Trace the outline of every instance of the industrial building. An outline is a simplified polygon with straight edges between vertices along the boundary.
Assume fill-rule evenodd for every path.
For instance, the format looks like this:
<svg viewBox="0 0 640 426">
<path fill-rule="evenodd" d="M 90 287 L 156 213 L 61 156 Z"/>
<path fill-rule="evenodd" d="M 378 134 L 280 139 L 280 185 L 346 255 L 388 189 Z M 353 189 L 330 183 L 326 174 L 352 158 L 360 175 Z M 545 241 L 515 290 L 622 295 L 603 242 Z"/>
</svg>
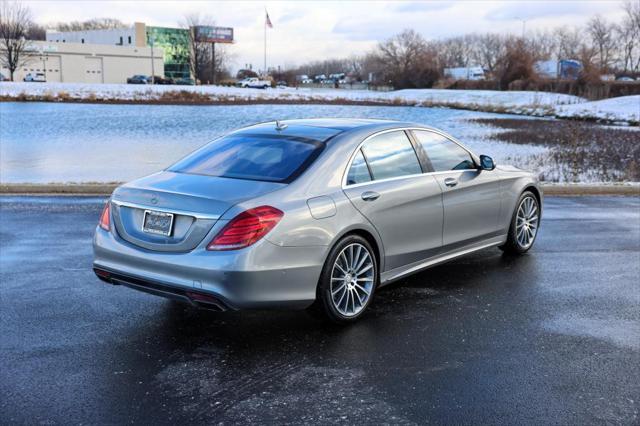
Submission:
<svg viewBox="0 0 640 426">
<path fill-rule="evenodd" d="M 101 44 L 92 44 L 73 42 L 53 42 L 31 41 L 25 52 L 28 56 L 26 63 L 15 71 L 14 81 L 22 81 L 27 74 L 44 73 L 47 82 L 102 83 L 126 83 L 126 79 L 135 74 L 151 75 L 153 71 L 157 75 L 164 75 L 163 49 L 156 47 L 152 48 L 145 46 L 125 46 Z M 2 69 L 2 74 L 9 75 L 8 70 Z"/>
<path fill-rule="evenodd" d="M 188 29 L 148 26 L 143 23 L 138 22 L 130 27 L 111 29 L 63 32 L 47 30 L 46 37 L 47 42 L 59 44 L 65 44 L 69 43 L 114 46 L 125 48 L 138 48 L 153 47 L 162 49 L 163 74 L 156 71 L 156 75 L 177 79 L 191 77 L 189 60 L 190 54 L 190 37 Z M 134 74 L 145 74 L 144 70 L 139 70 Z M 149 70 L 146 75 L 152 74 Z"/>
</svg>

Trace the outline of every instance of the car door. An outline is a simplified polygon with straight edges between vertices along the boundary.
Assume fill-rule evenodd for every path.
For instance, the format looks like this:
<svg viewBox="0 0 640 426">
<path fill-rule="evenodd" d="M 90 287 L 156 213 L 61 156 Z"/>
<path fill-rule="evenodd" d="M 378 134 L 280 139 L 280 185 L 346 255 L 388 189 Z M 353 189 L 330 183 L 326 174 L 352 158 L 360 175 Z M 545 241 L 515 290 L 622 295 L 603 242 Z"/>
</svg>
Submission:
<svg viewBox="0 0 640 426">
<path fill-rule="evenodd" d="M 413 145 L 406 132 L 402 130 L 394 130 L 380 133 L 367 139 L 354 155 L 349 166 L 344 187 L 344 191 L 355 207 L 374 225 L 381 237 L 383 243 L 385 256 L 385 270 L 389 270 L 427 258 L 440 251 L 442 244 L 442 225 L 443 211 L 441 190 L 433 175 L 424 174 Z"/>
<path fill-rule="evenodd" d="M 478 169 L 471 153 L 459 144 L 439 133 L 426 130 L 413 130 L 413 134 L 418 145 L 425 151 L 431 166 L 434 171 L 433 175 L 439 184 L 443 194 L 444 217 L 443 228 L 443 246 L 445 250 L 452 249 L 495 236 L 498 230 L 498 220 L 501 207 L 501 199 L 500 182 L 497 172 Z"/>
</svg>

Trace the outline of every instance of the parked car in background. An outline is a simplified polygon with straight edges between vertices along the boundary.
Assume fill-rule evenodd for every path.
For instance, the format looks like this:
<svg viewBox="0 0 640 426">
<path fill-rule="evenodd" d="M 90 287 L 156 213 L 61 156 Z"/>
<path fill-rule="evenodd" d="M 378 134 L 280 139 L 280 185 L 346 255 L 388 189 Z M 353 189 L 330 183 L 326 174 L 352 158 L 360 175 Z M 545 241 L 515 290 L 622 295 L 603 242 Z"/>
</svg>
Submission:
<svg viewBox="0 0 640 426">
<path fill-rule="evenodd" d="M 263 80 L 256 77 L 252 77 L 244 79 L 237 83 L 238 87 L 249 88 L 258 88 L 265 89 L 271 86 L 271 81 L 267 80 Z"/>
<path fill-rule="evenodd" d="M 204 309 L 224 310 L 308 307 L 335 322 L 351 322 L 362 316 L 378 288 L 448 260 L 491 247 L 499 247 L 507 253 L 523 254 L 533 247 L 540 224 L 543 198 L 537 175 L 511 166 L 495 166 L 491 157 L 475 154 L 451 136 L 437 129 L 417 124 L 382 120 L 348 119 L 312 119 L 262 123 L 237 130 L 206 145 L 165 170 L 118 187 L 106 204 L 95 231 L 93 270 L 102 281 L 178 300 Z"/>
<path fill-rule="evenodd" d="M 1 73 L 0 74 L 0 81 L 9 81 L 10 79 Z"/>
<path fill-rule="evenodd" d="M 135 75 L 127 79 L 127 84 L 150 84 L 150 77 L 143 75 Z"/>
<path fill-rule="evenodd" d="M 175 84 L 175 81 L 171 78 L 163 77 L 159 76 L 155 76 L 151 81 L 154 83 L 152 84 L 165 85 L 170 85 Z"/>
<path fill-rule="evenodd" d="M 619 81 L 628 82 L 632 82 L 637 81 L 633 78 L 628 76 L 621 76 L 617 78 L 614 80 Z"/>
<path fill-rule="evenodd" d="M 287 82 L 282 80 L 276 83 L 276 87 L 280 88 L 284 88 L 288 87 Z"/>
<path fill-rule="evenodd" d="M 44 73 L 29 73 L 24 77 L 23 81 L 26 82 L 46 82 L 46 77 Z"/>
<path fill-rule="evenodd" d="M 175 80 L 175 84 L 178 85 L 193 85 L 197 84 L 194 82 L 196 81 L 191 78 L 180 78 Z"/>
</svg>

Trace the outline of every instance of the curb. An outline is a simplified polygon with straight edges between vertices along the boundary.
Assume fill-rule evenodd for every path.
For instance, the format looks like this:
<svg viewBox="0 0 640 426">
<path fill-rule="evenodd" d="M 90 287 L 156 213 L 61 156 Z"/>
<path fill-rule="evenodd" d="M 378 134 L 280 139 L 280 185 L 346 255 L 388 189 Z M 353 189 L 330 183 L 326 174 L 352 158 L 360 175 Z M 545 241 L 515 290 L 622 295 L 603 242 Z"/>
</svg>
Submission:
<svg viewBox="0 0 640 426">
<path fill-rule="evenodd" d="M 49 196 L 109 196 L 120 183 L 88 183 L 86 184 L 0 184 L 0 195 L 26 195 Z M 608 195 L 631 196 L 640 196 L 640 185 L 621 185 L 572 184 L 568 185 L 554 184 L 542 185 L 544 195 L 565 196 Z"/>
</svg>

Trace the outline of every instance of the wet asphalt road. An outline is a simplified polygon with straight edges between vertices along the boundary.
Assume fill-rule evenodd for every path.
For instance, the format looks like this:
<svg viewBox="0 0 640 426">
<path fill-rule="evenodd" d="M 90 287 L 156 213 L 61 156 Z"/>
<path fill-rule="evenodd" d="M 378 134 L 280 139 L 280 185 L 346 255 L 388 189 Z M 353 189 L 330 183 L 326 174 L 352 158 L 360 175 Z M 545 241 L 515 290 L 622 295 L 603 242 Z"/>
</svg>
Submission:
<svg viewBox="0 0 640 426">
<path fill-rule="evenodd" d="M 99 198 L 0 198 L 1 333 L 0 360 L 0 419 L 1 423 L 56 424 L 99 423 L 248 423 L 413 423 L 540 424 L 640 423 L 640 199 L 610 197 L 548 198 L 539 239 L 530 254 L 519 258 L 506 258 L 495 248 L 432 269 L 381 290 L 365 319 L 345 329 L 327 325 L 298 312 L 214 313 L 196 310 L 122 287 L 103 284 L 91 273 L 91 236 L 100 211 Z"/>
</svg>

